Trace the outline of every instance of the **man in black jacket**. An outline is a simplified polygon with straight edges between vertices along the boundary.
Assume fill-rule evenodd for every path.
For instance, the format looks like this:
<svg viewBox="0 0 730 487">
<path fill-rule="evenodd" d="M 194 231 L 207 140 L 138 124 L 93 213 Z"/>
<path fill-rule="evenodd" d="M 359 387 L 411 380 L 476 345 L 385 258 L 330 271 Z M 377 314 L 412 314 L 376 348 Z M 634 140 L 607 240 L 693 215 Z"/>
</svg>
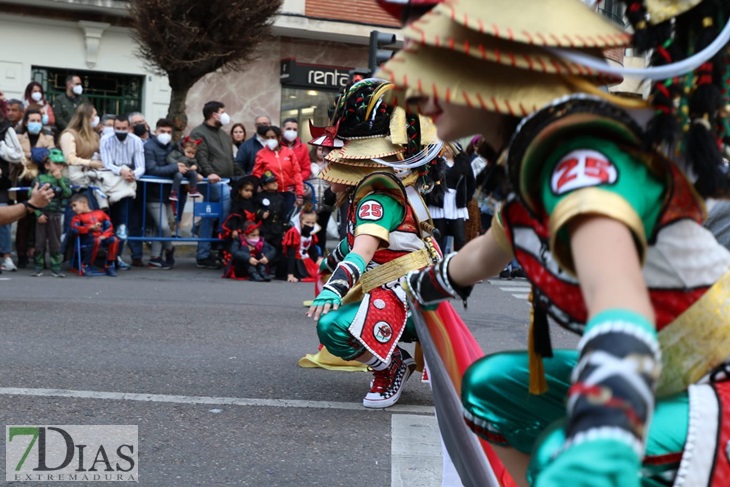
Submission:
<svg viewBox="0 0 730 487">
<path fill-rule="evenodd" d="M 172 139 L 173 125 L 171 121 L 163 118 L 157 121 L 155 135 L 150 136 L 144 147 L 146 175 L 151 176 L 171 179 L 180 170 L 177 164 L 168 163 L 167 158 L 173 148 Z M 158 236 L 171 239 L 171 232 L 167 217 L 170 204 L 169 198 L 170 188 L 168 184 L 146 183 L 146 205 L 148 214 L 158 228 Z M 171 269 L 174 264 L 174 247 L 171 241 L 152 241 L 151 258 L 147 267 L 154 269 Z M 163 260 L 163 249 L 165 255 Z"/>
</svg>

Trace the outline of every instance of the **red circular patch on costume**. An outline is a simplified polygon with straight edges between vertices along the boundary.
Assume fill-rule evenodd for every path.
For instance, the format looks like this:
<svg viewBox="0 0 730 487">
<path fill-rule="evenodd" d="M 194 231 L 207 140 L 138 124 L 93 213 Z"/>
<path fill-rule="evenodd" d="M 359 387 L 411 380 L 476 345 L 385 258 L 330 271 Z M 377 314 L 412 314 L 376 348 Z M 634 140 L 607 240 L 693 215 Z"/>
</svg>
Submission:
<svg viewBox="0 0 730 487">
<path fill-rule="evenodd" d="M 580 188 L 615 183 L 618 178 L 618 171 L 615 165 L 600 152 L 592 150 L 574 150 L 561 159 L 555 168 L 551 177 L 551 189 L 553 193 L 560 195 Z"/>
</svg>

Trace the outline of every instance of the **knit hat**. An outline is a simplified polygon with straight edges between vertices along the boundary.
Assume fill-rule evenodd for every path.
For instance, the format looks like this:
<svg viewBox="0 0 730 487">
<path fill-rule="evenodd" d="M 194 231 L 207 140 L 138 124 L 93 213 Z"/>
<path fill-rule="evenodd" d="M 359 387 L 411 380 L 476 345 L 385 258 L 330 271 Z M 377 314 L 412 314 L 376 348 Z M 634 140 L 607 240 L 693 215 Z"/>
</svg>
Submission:
<svg viewBox="0 0 730 487">
<path fill-rule="evenodd" d="M 268 183 L 277 181 L 277 177 L 276 176 L 272 171 L 268 170 L 266 171 L 265 171 L 260 180 L 262 185 L 268 184 Z"/>
<path fill-rule="evenodd" d="M 47 157 L 49 156 L 49 150 L 44 147 L 35 147 L 31 149 L 31 161 L 35 164 L 39 166 L 43 166 Z"/>
</svg>

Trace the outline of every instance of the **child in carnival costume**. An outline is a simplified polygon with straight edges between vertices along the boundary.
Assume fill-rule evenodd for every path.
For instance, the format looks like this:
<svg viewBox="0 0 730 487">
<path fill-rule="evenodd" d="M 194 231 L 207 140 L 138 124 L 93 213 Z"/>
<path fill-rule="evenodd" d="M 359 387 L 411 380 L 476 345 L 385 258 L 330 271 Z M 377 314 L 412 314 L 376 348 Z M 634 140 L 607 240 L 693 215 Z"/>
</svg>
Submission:
<svg viewBox="0 0 730 487">
<path fill-rule="evenodd" d="M 413 167 L 424 167 L 435 158 L 440 148 L 427 120 L 391 106 L 382 98 L 394 85 L 379 79 L 366 79 L 351 85 L 336 101 L 330 124 L 312 144 L 333 147 L 325 159 L 329 162 L 320 175 L 340 197 L 348 197 L 350 202 L 346 236 L 322 264 L 323 270 L 333 273 L 310 308 L 308 315 L 316 320 L 319 339 L 334 356 L 367 364 L 375 372 L 371 388 L 363 400 L 363 406 L 371 408 L 386 408 L 398 402 L 404 384 L 415 368 L 415 360 L 397 345 L 399 341 L 414 341 L 416 337 L 400 280 L 408 271 L 424 267 L 438 258 L 438 250 L 420 223 L 430 224 L 427 210 L 414 186 L 421 176 Z"/>
<path fill-rule="evenodd" d="M 462 379 L 464 417 L 473 430 L 492 443 L 517 482 L 540 486 L 591 486 L 728 485 L 730 462 L 726 449 L 730 438 L 730 307 L 730 255 L 701 224 L 706 215 L 703 197 L 726 196 L 727 178 L 720 175 L 721 159 L 712 131 L 723 102 L 712 52 L 703 51 L 728 18 L 728 2 L 659 0 L 628 1 L 627 15 L 632 22 L 638 49 L 655 47 L 653 62 L 675 70 L 655 86 L 651 104 L 615 97 L 597 88 L 611 82 L 615 72 L 602 62 L 588 64 L 584 54 L 628 45 L 632 37 L 576 0 L 446 0 L 404 31 L 408 46 L 385 65 L 379 75 L 390 80 L 436 122 L 439 137 L 448 141 L 479 131 L 494 148 L 502 151 L 513 190 L 488 231 L 436 265 L 408 275 L 408 286 L 422 306 L 453 297 L 467 299 L 475 282 L 498 273 L 515 256 L 533 286 L 534 317 L 526 352 L 496 353 L 473 363 Z M 685 52 L 697 52 L 704 62 L 687 84 L 697 88 L 689 99 L 687 137 L 681 141 L 681 118 L 674 110 L 679 57 Z M 550 350 L 547 316 L 582 336 L 577 350 Z"/>
<path fill-rule="evenodd" d="M 319 265 L 322 259 L 318 247 L 318 236 L 321 228 L 317 223 L 317 214 L 310 205 L 305 205 L 301 211 L 294 214 L 290 220 L 291 226 L 284 236 L 282 244 L 283 254 L 287 261 L 287 282 L 313 282 L 317 280 Z"/>
</svg>

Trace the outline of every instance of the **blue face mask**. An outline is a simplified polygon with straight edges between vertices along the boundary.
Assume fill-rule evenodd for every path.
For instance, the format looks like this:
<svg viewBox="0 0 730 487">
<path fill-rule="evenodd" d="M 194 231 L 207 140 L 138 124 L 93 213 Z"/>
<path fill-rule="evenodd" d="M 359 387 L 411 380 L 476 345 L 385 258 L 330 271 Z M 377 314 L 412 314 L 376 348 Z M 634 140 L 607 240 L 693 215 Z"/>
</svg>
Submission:
<svg viewBox="0 0 730 487">
<path fill-rule="evenodd" d="M 42 125 L 48 125 L 49 119 L 48 115 L 44 114 L 42 116 Z"/>
<path fill-rule="evenodd" d="M 42 128 L 42 123 L 38 122 L 28 122 L 27 126 L 28 132 L 35 135 L 40 133 Z"/>
</svg>

